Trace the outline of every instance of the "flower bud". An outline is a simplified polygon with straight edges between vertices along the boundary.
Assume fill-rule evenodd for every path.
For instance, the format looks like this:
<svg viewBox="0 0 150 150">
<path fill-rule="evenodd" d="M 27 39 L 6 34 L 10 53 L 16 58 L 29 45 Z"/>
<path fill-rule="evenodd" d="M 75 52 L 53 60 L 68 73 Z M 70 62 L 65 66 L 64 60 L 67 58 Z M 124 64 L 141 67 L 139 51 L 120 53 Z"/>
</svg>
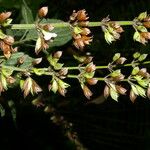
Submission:
<svg viewBox="0 0 150 150">
<path fill-rule="evenodd" d="M 131 88 L 130 93 L 130 99 L 134 104 L 136 97 L 137 99 L 137 96 L 133 91 Z"/>
<path fill-rule="evenodd" d="M 70 17 L 70 21 L 74 21 L 76 19 L 77 15 L 76 11 L 74 9 L 73 12 L 71 16 Z"/>
<path fill-rule="evenodd" d="M 147 69 L 146 68 L 142 68 L 142 70 L 141 68 L 137 74 L 143 77 L 146 77 L 147 75 Z"/>
<path fill-rule="evenodd" d="M 67 75 L 68 71 L 68 68 L 62 68 L 59 72 L 60 77 L 61 76 L 63 76 Z"/>
<path fill-rule="evenodd" d="M 150 21 L 148 22 L 143 22 L 144 27 L 149 28 L 150 28 Z"/>
<path fill-rule="evenodd" d="M 41 63 L 42 59 L 43 58 L 38 58 L 34 59 L 35 60 L 31 63 L 34 65 L 38 65 L 37 64 Z"/>
<path fill-rule="evenodd" d="M 23 64 L 26 58 L 24 55 L 19 58 L 18 59 L 18 64 Z"/>
<path fill-rule="evenodd" d="M 51 91 L 52 87 L 52 85 L 50 83 L 48 86 L 48 90 Z"/>
<path fill-rule="evenodd" d="M 0 13 L 0 22 L 3 22 L 11 16 L 11 12 L 4 12 Z"/>
<path fill-rule="evenodd" d="M 38 14 L 39 17 L 42 18 L 46 16 L 48 12 L 48 7 L 43 7 L 39 9 Z"/>
<path fill-rule="evenodd" d="M 92 56 L 86 56 L 85 60 L 82 62 L 85 64 L 87 64 L 91 62 L 93 58 Z"/>
<path fill-rule="evenodd" d="M 150 100 L 150 85 L 147 90 L 147 96 Z"/>
<path fill-rule="evenodd" d="M 53 57 L 59 59 L 62 55 L 62 51 L 58 51 L 54 53 Z"/>
<path fill-rule="evenodd" d="M 118 64 L 124 64 L 124 63 L 127 59 L 125 57 L 121 57 L 115 62 Z"/>
<path fill-rule="evenodd" d="M 52 31 L 54 28 L 55 27 L 50 24 L 47 24 L 42 27 L 42 28 L 47 31 Z"/>
<path fill-rule="evenodd" d="M 150 21 L 150 16 L 148 15 L 147 17 L 143 19 L 143 21 L 148 22 Z"/>
<path fill-rule="evenodd" d="M 7 83 L 12 84 L 17 80 L 11 76 L 10 76 L 6 79 L 7 81 Z"/>
<path fill-rule="evenodd" d="M 59 86 L 58 88 L 58 92 L 63 96 L 66 96 L 64 95 L 68 92 L 67 91 L 66 89 Z"/>
<path fill-rule="evenodd" d="M 87 66 L 85 69 L 86 72 L 90 73 L 96 70 L 96 66 L 92 63 L 91 63 L 88 65 Z"/>
<path fill-rule="evenodd" d="M 104 97 L 107 99 L 110 94 L 110 88 L 106 85 L 104 89 Z"/>
<path fill-rule="evenodd" d="M 82 40 L 83 39 L 77 39 L 73 42 L 74 45 L 77 49 L 81 49 L 81 51 L 84 47 L 85 46 Z"/>
<path fill-rule="evenodd" d="M 91 33 L 90 29 L 88 28 L 82 28 L 81 36 L 82 35 L 87 35 Z"/>
<path fill-rule="evenodd" d="M 141 32 L 140 35 L 141 36 L 146 39 L 150 39 L 150 32 Z"/>
<path fill-rule="evenodd" d="M 55 109 L 49 105 L 50 106 L 46 106 L 44 110 L 44 112 L 49 113 L 51 113 L 55 111 Z"/>
<path fill-rule="evenodd" d="M 124 32 L 123 28 L 121 27 L 120 27 L 115 30 L 117 33 L 121 33 Z"/>
<path fill-rule="evenodd" d="M 121 86 L 117 85 L 116 84 L 116 89 L 120 94 L 125 95 L 127 90 Z"/>
<path fill-rule="evenodd" d="M 90 98 L 93 94 L 89 88 L 85 85 L 84 85 L 82 89 L 83 89 L 84 95 L 85 95 L 87 99 L 91 99 Z"/>
<path fill-rule="evenodd" d="M 93 85 L 97 84 L 98 80 L 95 78 L 89 78 L 86 80 L 89 85 Z"/>
<path fill-rule="evenodd" d="M 123 80 L 125 76 L 122 74 L 118 75 L 120 76 L 113 77 L 113 80 L 116 81 L 122 81 Z"/>
<path fill-rule="evenodd" d="M 84 10 L 79 10 L 77 13 L 77 20 L 80 21 L 85 21 L 90 17 L 87 17 L 86 10 L 82 9 Z"/>
<path fill-rule="evenodd" d="M 32 103 L 34 105 L 38 107 L 44 106 L 44 105 L 41 100 L 42 99 L 37 98 L 33 100 Z"/>
<path fill-rule="evenodd" d="M 8 36 L 2 40 L 6 43 L 6 44 L 11 45 L 14 43 L 14 38 L 11 36 Z"/>
</svg>

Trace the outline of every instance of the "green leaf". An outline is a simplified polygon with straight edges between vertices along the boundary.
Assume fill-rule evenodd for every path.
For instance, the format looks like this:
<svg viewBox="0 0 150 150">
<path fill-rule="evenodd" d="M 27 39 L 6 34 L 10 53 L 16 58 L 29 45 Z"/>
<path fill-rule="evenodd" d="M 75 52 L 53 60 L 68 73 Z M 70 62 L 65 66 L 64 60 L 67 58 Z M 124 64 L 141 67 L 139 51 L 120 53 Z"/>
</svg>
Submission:
<svg viewBox="0 0 150 150">
<path fill-rule="evenodd" d="M 83 30 L 79 27 L 74 27 L 74 33 L 76 34 L 80 34 L 82 31 Z"/>
<path fill-rule="evenodd" d="M 134 60 L 135 59 L 139 58 L 141 54 L 139 52 L 135 52 L 133 55 Z"/>
<path fill-rule="evenodd" d="M 35 59 L 22 52 L 15 52 L 17 53 L 13 53 L 9 59 L 3 62 L 3 65 L 10 66 L 16 66 L 18 63 L 18 59 L 22 57 L 26 58 L 25 59 L 24 63 L 19 66 L 19 68 L 26 69 L 24 68 L 28 68 L 33 65 L 32 64 L 33 60 Z"/>
<path fill-rule="evenodd" d="M 148 54 L 143 54 L 137 59 L 140 61 L 141 61 L 145 60 Z"/>
<path fill-rule="evenodd" d="M 93 78 L 95 73 L 95 70 L 94 72 L 90 72 L 90 73 L 87 72 L 83 74 L 84 77 L 88 79 L 91 78 Z"/>
<path fill-rule="evenodd" d="M 13 72 L 13 70 L 8 68 L 5 68 L 3 65 L 1 72 L 2 70 L 2 74 L 6 77 L 9 77 Z"/>
<path fill-rule="evenodd" d="M 52 32 L 57 34 L 57 36 L 54 40 L 54 41 L 49 43 L 49 46 L 52 47 L 61 46 L 65 44 L 72 39 L 72 32 L 70 28 L 69 27 L 65 27 L 59 28 L 61 27 L 56 27 L 56 29 L 55 27 L 53 31 L 52 29 Z M 38 37 L 37 31 L 34 28 L 33 30 L 29 30 L 29 31 L 26 36 L 25 40 L 32 40 L 36 41 Z M 40 22 L 43 23 L 65 23 L 61 20 L 53 19 L 44 19 Z"/>
<path fill-rule="evenodd" d="M 29 24 L 34 22 L 34 21 L 31 9 L 29 8 L 25 0 L 23 0 L 22 7 L 22 16 L 26 24 Z"/>
<path fill-rule="evenodd" d="M 146 97 L 146 93 L 145 95 L 146 92 L 145 89 L 139 86 L 140 85 L 135 85 L 138 92 L 140 96 L 145 97 Z"/>
<path fill-rule="evenodd" d="M 23 89 L 24 80 L 20 80 L 20 88 Z"/>
<path fill-rule="evenodd" d="M 143 77 L 139 75 L 135 75 L 137 76 L 132 77 L 138 81 L 140 81 L 144 78 Z"/>
<path fill-rule="evenodd" d="M 139 93 L 136 87 L 135 88 L 135 84 L 134 86 L 132 83 L 131 88 L 133 91 L 135 95 L 139 95 Z"/>
<path fill-rule="evenodd" d="M 118 100 L 119 94 L 112 88 L 110 88 L 110 95 L 112 99 L 118 102 Z"/>
<path fill-rule="evenodd" d="M 34 68 L 33 71 L 36 75 L 40 76 L 44 74 L 45 71 L 42 69 L 40 69 Z"/>
<path fill-rule="evenodd" d="M 145 79 L 146 80 L 142 79 L 144 80 L 138 81 L 139 85 L 145 88 L 147 88 L 147 87 L 149 83 L 149 81 Z"/>
<path fill-rule="evenodd" d="M 60 70 L 63 66 L 65 64 L 57 63 L 54 65 L 54 69 L 56 70 Z"/>
<path fill-rule="evenodd" d="M 4 89 L 7 90 L 8 89 L 7 86 L 7 82 L 5 77 L 2 73 L 1 76 L 1 82 Z"/>
<path fill-rule="evenodd" d="M 136 41 L 140 42 L 140 33 L 137 31 L 136 31 L 133 36 L 133 40 Z"/>
<path fill-rule="evenodd" d="M 57 92 L 58 88 L 58 84 L 56 80 L 54 79 L 52 82 L 52 86 L 51 90 L 55 93 Z"/>
<path fill-rule="evenodd" d="M 139 14 L 138 18 L 140 21 L 146 18 L 147 16 L 147 12 L 143 12 Z"/>
<path fill-rule="evenodd" d="M 121 70 L 119 69 L 118 69 L 114 71 L 110 74 L 111 76 L 112 77 L 116 77 L 120 75 L 121 74 Z"/>
<path fill-rule="evenodd" d="M 143 26 L 138 26 L 137 29 L 142 32 L 148 32 L 147 28 Z"/>
<path fill-rule="evenodd" d="M 113 57 L 113 61 L 115 61 L 119 59 L 121 55 L 120 53 L 116 53 Z"/>
<path fill-rule="evenodd" d="M 58 81 L 59 86 L 63 88 L 64 89 L 68 88 L 70 85 L 62 80 L 60 78 Z"/>
<path fill-rule="evenodd" d="M 132 73 L 130 74 L 135 75 L 139 72 L 139 67 L 135 67 L 134 69 L 133 67 Z"/>
</svg>

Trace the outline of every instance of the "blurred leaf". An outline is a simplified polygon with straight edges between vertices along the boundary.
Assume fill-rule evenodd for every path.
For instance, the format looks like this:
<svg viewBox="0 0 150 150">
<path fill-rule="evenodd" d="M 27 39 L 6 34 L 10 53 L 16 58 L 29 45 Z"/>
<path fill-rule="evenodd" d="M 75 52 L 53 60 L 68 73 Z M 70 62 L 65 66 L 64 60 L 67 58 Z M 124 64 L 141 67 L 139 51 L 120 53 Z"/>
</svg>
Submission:
<svg viewBox="0 0 150 150">
<path fill-rule="evenodd" d="M 23 0 L 21 12 L 22 12 L 22 16 L 26 24 L 29 24 L 34 22 L 34 21 L 31 9 L 29 8 L 25 0 Z"/>
<path fill-rule="evenodd" d="M 10 66 L 16 66 L 18 63 L 18 59 L 22 57 L 24 57 L 25 58 L 24 63 L 19 66 L 19 67 L 23 69 L 23 68 L 27 68 L 31 66 L 34 59 L 35 58 L 33 58 L 22 52 L 18 52 L 13 54 L 12 54 L 10 58 L 10 59 L 7 60 L 3 62 L 3 65 Z"/>
<path fill-rule="evenodd" d="M 14 102 L 11 100 L 9 100 L 8 103 L 8 105 L 10 109 L 12 117 L 14 124 L 16 124 L 16 108 Z"/>
<path fill-rule="evenodd" d="M 0 105 L 0 111 L 1 117 L 4 117 L 5 115 L 5 110 L 1 104 Z"/>
</svg>

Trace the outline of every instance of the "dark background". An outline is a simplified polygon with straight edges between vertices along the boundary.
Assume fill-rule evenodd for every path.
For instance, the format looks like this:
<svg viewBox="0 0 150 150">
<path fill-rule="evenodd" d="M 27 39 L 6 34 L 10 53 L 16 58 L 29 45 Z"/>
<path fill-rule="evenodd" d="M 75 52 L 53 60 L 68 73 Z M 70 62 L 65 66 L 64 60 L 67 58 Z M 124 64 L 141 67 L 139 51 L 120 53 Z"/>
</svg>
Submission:
<svg viewBox="0 0 150 150">
<path fill-rule="evenodd" d="M 90 104 L 85 106 L 86 100 L 79 89 L 79 85 L 75 81 L 71 81 L 74 85 L 73 89 L 69 91 L 70 93 L 66 100 L 73 102 L 66 108 L 61 108 L 59 111 L 66 119 L 74 124 L 74 128 L 77 132 L 82 143 L 90 150 L 106 150 L 110 149 L 121 150 L 139 149 L 144 150 L 150 150 L 149 140 L 150 142 L 150 101 L 147 99 L 138 98 L 134 105 L 132 104 L 127 96 L 120 97 L 119 102 L 117 103 L 110 99 L 99 105 Z M 16 124 L 14 124 L 10 111 L 7 105 L 3 102 L 6 112 L 6 116 L 0 119 L 0 149 L 5 150 L 9 149 L 28 150 L 34 149 L 45 150 L 58 150 L 62 149 L 69 150 L 74 149 L 63 135 L 60 128 L 51 123 L 49 117 L 51 116 L 45 114 L 42 109 L 38 109 L 31 105 L 29 101 L 22 102 L 22 96 L 16 89 L 8 91 L 8 93 L 3 95 L 3 101 L 10 98 L 14 100 L 16 105 L 17 115 Z M 128 1 L 114 0 L 110 1 L 94 0 L 45 0 L 41 1 L 41 0 L 32 1 L 28 0 L 27 3 L 32 10 L 34 15 L 38 8 L 47 5 L 49 6 L 49 11 L 48 18 L 58 18 L 67 21 L 73 10 L 86 9 L 89 15 L 91 21 L 100 21 L 109 14 L 112 20 L 131 20 L 139 14 L 144 11 L 150 12 L 150 1 L 146 0 L 136 0 Z M 130 59 L 131 59 L 131 54 L 138 50 L 142 53 L 149 53 L 150 45 L 144 46 L 133 41 L 132 38 L 134 32 L 131 27 L 124 27 L 126 32 L 122 35 L 121 40 L 109 45 L 105 41 L 100 28 L 96 28 L 92 29 L 94 37 L 94 42 L 86 49 L 89 51 L 95 56 L 94 61 L 98 65 L 108 64 L 115 52 L 119 52 Z M 20 8 L 21 0 L 0 0 L 0 11 L 9 10 L 13 12 L 14 22 L 18 23 L 20 19 Z M 103 83 L 100 87 L 94 88 L 95 97 L 101 94 Z M 58 96 L 54 98 L 58 101 L 63 98 Z M 67 48 L 71 44 L 70 42 L 62 48 Z"/>
</svg>

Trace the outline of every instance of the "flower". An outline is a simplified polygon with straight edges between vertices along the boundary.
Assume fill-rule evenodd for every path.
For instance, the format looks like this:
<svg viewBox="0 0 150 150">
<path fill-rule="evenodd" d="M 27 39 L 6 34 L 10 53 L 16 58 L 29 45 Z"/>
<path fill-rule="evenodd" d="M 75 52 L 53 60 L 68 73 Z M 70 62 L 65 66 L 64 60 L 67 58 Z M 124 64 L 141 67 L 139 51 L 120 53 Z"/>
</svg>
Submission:
<svg viewBox="0 0 150 150">
<path fill-rule="evenodd" d="M 39 17 L 42 18 L 46 16 L 48 12 L 48 7 L 43 7 L 39 9 L 38 14 Z"/>
<path fill-rule="evenodd" d="M 83 90 L 83 92 L 87 99 L 91 99 L 90 98 L 93 94 L 89 88 L 85 85 L 81 86 Z"/>
<path fill-rule="evenodd" d="M 73 12 L 71 16 L 70 17 L 70 22 L 73 27 L 73 37 L 74 41 L 73 42 L 74 46 L 78 49 L 83 50 L 83 49 L 85 46 L 90 44 L 91 41 L 92 43 L 92 36 L 90 36 L 91 31 L 90 30 L 90 29 L 86 27 L 88 25 L 88 21 L 86 21 L 90 18 L 87 15 L 86 11 L 83 9 L 84 10 L 80 10 L 76 12 L 75 9 Z"/>
<path fill-rule="evenodd" d="M 8 19 L 11 15 L 11 12 L 3 12 L 1 13 L 0 14 L 0 23 L 2 23 Z"/>
<path fill-rule="evenodd" d="M 57 35 L 56 33 L 49 32 L 55 28 L 51 26 L 52 27 L 46 28 L 45 29 L 46 24 L 45 26 L 39 26 L 39 28 L 37 28 L 37 30 L 39 34 L 39 36 L 36 42 L 35 51 L 36 55 L 37 54 L 42 50 L 45 50 L 49 48 L 48 42 L 49 44 L 49 42 L 53 42 L 53 41 L 55 37 L 56 39 Z"/>
<path fill-rule="evenodd" d="M 110 44 L 114 41 L 118 40 L 119 38 L 120 40 L 120 34 L 125 31 L 123 29 L 118 23 L 114 22 L 111 22 L 109 17 L 107 17 L 103 19 L 102 22 L 103 23 L 101 27 L 102 27 L 102 31 L 104 32 L 104 36 L 107 43 Z"/>
<path fill-rule="evenodd" d="M 7 36 L 2 40 L 0 40 L 0 47 L 2 50 L 4 55 L 7 59 L 10 58 L 11 54 L 11 53 L 15 51 L 15 47 L 13 50 L 12 44 L 14 43 L 14 38 L 11 36 Z"/>
<path fill-rule="evenodd" d="M 36 94 L 42 91 L 41 87 L 30 77 L 29 77 L 24 81 L 21 80 L 20 84 L 21 86 L 22 91 L 24 91 L 24 97 L 25 97 L 30 93 L 33 95 L 35 92 Z"/>
</svg>

